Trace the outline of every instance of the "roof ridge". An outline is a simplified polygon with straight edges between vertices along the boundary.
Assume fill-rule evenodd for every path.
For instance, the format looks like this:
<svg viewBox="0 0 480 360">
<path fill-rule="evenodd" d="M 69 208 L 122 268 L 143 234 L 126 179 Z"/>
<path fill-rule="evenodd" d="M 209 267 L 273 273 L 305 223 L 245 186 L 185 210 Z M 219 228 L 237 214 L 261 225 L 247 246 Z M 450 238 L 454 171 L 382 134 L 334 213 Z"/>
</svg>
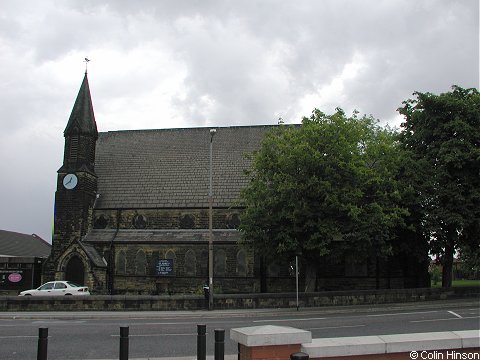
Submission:
<svg viewBox="0 0 480 360">
<path fill-rule="evenodd" d="M 158 132 L 177 131 L 200 130 L 206 130 L 214 128 L 217 129 L 234 129 L 243 128 L 241 129 L 250 128 L 271 128 L 278 127 L 278 124 L 260 124 L 256 125 L 243 125 L 221 126 L 208 126 L 188 127 L 170 128 L 148 129 L 140 129 L 118 130 L 113 130 L 98 132 L 103 134 L 112 133 L 118 133 L 139 132 Z M 290 125 L 296 125 L 295 123 Z"/>
</svg>

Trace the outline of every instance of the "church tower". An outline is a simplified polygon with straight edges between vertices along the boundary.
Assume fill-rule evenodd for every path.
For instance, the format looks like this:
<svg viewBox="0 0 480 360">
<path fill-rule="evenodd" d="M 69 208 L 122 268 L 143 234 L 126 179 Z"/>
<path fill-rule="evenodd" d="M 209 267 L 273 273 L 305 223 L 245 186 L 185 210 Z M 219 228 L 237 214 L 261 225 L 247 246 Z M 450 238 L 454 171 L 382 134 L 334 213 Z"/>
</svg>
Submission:
<svg viewBox="0 0 480 360">
<path fill-rule="evenodd" d="M 94 115 L 87 74 L 86 72 L 64 133 L 65 140 L 63 164 L 58 171 L 55 199 L 54 228 L 51 254 L 44 266 L 44 272 L 45 280 L 64 279 L 66 275 L 58 266 L 58 260 L 69 246 L 76 241 L 81 241 L 90 228 L 93 209 L 96 197 L 97 185 L 97 178 L 94 167 L 95 163 L 95 151 L 98 134 Z"/>
</svg>

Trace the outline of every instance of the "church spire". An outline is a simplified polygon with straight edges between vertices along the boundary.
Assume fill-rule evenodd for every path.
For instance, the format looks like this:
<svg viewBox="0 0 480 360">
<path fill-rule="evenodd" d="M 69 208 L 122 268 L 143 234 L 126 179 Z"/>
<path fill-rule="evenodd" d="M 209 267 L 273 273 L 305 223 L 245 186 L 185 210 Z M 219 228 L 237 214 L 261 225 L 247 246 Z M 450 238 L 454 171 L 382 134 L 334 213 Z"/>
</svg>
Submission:
<svg viewBox="0 0 480 360">
<path fill-rule="evenodd" d="M 98 133 L 92 103 L 88 81 L 87 73 L 86 72 L 71 113 L 71 114 L 64 132 L 65 142 L 64 163 L 60 170 L 75 171 L 85 170 L 94 174 L 96 140 L 98 139 Z"/>
<path fill-rule="evenodd" d="M 68 122 L 63 135 L 66 137 L 70 135 L 88 135 L 92 136 L 96 139 L 98 135 L 90 92 L 87 75 L 85 71 L 85 75 L 81 86 L 74 105 Z"/>
</svg>

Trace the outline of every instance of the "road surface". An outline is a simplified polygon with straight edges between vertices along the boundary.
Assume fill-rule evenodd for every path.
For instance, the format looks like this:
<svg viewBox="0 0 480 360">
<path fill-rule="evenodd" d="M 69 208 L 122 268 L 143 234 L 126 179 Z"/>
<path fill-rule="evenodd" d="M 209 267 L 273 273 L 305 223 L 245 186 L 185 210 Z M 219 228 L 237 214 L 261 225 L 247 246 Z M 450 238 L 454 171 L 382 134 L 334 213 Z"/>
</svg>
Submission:
<svg viewBox="0 0 480 360">
<path fill-rule="evenodd" d="M 225 354 L 236 354 L 237 344 L 230 341 L 229 330 L 233 328 L 266 325 L 291 326 L 311 331 L 313 338 L 326 337 L 357 336 L 480 329 L 480 317 L 479 300 L 465 300 L 407 304 L 326 308 L 288 309 L 238 310 L 224 311 L 134 312 L 0 312 L 0 359 L 7 360 L 35 359 L 39 327 L 49 328 L 48 351 L 48 360 L 83 359 L 118 359 L 119 349 L 119 330 L 121 326 L 128 326 L 130 334 L 129 341 L 130 359 L 141 358 L 166 358 L 196 356 L 196 324 L 207 324 L 207 354 L 212 355 L 214 347 L 214 329 L 225 329 Z"/>
</svg>

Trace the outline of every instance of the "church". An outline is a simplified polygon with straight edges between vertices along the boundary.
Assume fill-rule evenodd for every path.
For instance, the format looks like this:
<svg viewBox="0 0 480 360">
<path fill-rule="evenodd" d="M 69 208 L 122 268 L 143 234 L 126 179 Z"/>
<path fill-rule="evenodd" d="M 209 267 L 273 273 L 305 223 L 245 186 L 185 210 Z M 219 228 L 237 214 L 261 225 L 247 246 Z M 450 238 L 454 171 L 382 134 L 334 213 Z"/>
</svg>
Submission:
<svg viewBox="0 0 480 360">
<path fill-rule="evenodd" d="M 238 227 L 242 210 L 237 201 L 241 190 L 248 182 L 244 172 L 250 165 L 247 155 L 258 149 L 265 134 L 272 126 L 244 126 L 209 128 L 195 128 L 98 132 L 94 114 L 88 80 L 86 72 L 64 132 L 65 143 L 63 163 L 58 171 L 55 198 L 54 228 L 51 253 L 43 267 L 43 280 L 66 279 L 88 286 L 93 294 L 200 294 L 209 277 L 209 239 L 212 234 L 212 258 L 214 293 L 242 293 L 295 291 L 295 276 L 289 263 L 267 263 L 252 250 L 241 245 Z M 425 286 L 425 263 L 406 254 L 380 262 L 377 258 L 355 267 L 348 260 L 332 263 L 323 260 L 319 268 L 319 290 L 415 287 Z M 208 196 L 211 183 L 212 197 Z"/>
</svg>

